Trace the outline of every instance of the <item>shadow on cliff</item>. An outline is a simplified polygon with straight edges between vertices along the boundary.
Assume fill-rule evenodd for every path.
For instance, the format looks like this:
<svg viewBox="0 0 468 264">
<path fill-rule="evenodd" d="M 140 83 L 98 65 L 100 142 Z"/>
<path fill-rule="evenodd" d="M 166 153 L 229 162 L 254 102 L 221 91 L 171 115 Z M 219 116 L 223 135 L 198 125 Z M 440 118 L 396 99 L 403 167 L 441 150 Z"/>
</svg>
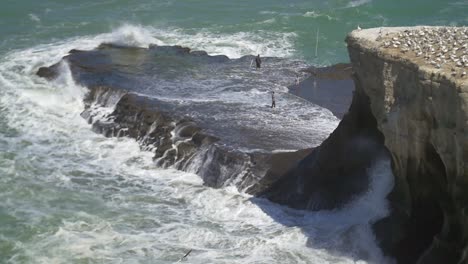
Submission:
<svg viewBox="0 0 468 264">
<path fill-rule="evenodd" d="M 385 205 L 375 201 L 377 192 L 381 201 L 386 202 L 385 198 L 393 186 L 389 154 L 384 145 L 383 135 L 378 131 L 375 118 L 371 115 L 369 99 L 366 95 L 355 91 L 353 95 L 351 106 L 334 132 L 318 147 L 307 156 L 294 168 L 285 173 L 280 179 L 266 187 L 257 198 L 252 199 L 264 212 L 283 225 L 300 228 L 307 237 L 307 245 L 315 249 L 323 249 L 332 253 L 336 256 L 343 256 L 357 260 L 381 261 L 380 252 L 376 245 L 372 229 L 372 224 L 387 214 Z M 380 179 L 379 191 L 373 185 L 375 175 L 371 176 L 376 167 L 382 170 L 376 174 L 387 174 L 385 180 Z M 286 209 L 276 209 L 262 198 L 300 210 Z M 298 222 L 288 215 L 294 215 L 297 220 L 298 213 L 302 220 Z M 377 216 L 368 215 L 373 213 L 380 214 Z M 385 162 L 385 166 L 379 163 Z"/>
<path fill-rule="evenodd" d="M 259 185 L 264 188 L 260 195 L 274 202 L 298 209 L 317 210 L 332 209 L 342 205 L 355 196 L 362 193 L 368 189 L 369 181 L 367 170 L 375 160 L 377 154 L 386 151 L 383 135 L 378 130 L 375 118 L 371 115 L 369 99 L 366 95 L 355 91 L 349 110 L 333 133 L 318 147 L 309 154 L 292 169 L 283 174 L 276 182 L 261 183 L 269 179 L 262 179 Z"/>
<path fill-rule="evenodd" d="M 306 238 L 306 246 L 316 250 L 327 252 L 339 261 L 341 257 L 357 261 L 364 260 L 373 263 L 385 263 L 390 262 L 383 255 L 376 242 L 373 230 L 373 224 L 388 214 L 388 207 L 386 197 L 393 187 L 393 176 L 391 172 L 390 159 L 386 151 L 376 154 L 371 165 L 366 172 L 369 182 L 368 188 L 363 192 L 350 197 L 347 201 L 333 209 L 324 209 L 315 211 L 309 210 L 299 210 L 284 206 L 279 207 L 266 199 L 257 197 L 250 200 L 277 222 L 285 226 L 300 229 Z"/>
</svg>

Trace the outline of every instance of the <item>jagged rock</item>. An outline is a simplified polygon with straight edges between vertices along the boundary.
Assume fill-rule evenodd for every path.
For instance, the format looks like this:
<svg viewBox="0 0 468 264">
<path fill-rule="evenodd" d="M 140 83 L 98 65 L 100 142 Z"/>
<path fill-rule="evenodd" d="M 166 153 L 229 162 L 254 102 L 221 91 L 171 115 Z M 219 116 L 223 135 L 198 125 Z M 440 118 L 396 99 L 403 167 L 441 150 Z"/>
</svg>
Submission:
<svg viewBox="0 0 468 264">
<path fill-rule="evenodd" d="M 46 79 L 50 80 L 54 79 L 58 76 L 58 72 L 57 69 L 58 65 L 55 65 L 51 67 L 40 67 L 37 72 L 36 74 L 40 77 L 46 78 Z"/>
</svg>

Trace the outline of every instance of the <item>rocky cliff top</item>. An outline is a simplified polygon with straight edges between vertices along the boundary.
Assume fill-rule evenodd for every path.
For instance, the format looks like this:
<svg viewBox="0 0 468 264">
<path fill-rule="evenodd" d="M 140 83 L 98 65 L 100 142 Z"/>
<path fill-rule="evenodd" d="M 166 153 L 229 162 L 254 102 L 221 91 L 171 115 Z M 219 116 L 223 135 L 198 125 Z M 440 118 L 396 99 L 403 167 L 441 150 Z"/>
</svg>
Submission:
<svg viewBox="0 0 468 264">
<path fill-rule="evenodd" d="M 370 110 L 377 123 L 377 129 L 383 134 L 385 147 L 389 150 L 392 158 L 392 168 L 395 178 L 395 187 L 388 197 L 391 205 L 391 215 L 375 224 L 375 231 L 381 246 L 387 254 L 394 256 L 398 263 L 468 263 L 468 216 L 466 212 L 468 181 L 468 75 L 468 27 L 435 27 L 417 26 L 419 27 L 379 28 L 352 31 L 347 38 L 348 48 L 353 68 L 356 89 L 355 96 L 361 96 L 369 99 Z"/>
<path fill-rule="evenodd" d="M 352 31 L 348 36 L 347 41 L 350 45 L 358 45 L 364 49 L 379 53 L 379 55 L 389 59 L 403 61 L 416 65 L 427 74 L 441 75 L 449 80 L 456 82 L 466 88 L 468 84 L 468 27 L 437 27 L 420 26 L 416 27 L 387 27 L 356 30 Z"/>
</svg>

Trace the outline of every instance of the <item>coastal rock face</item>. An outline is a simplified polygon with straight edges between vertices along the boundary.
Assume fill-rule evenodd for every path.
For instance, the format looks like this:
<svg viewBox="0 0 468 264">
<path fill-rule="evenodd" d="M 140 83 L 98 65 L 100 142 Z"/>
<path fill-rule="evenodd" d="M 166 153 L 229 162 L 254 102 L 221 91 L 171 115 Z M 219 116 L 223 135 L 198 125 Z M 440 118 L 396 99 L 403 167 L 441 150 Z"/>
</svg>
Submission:
<svg viewBox="0 0 468 264">
<path fill-rule="evenodd" d="M 243 190 L 253 193 L 263 189 L 263 184 L 259 185 L 258 180 L 263 179 L 273 180 L 292 167 L 311 150 L 307 149 L 293 152 L 277 153 L 246 153 L 230 149 L 216 143 L 220 139 L 204 132 L 194 120 L 163 111 L 164 103 L 154 98 L 145 97 L 107 86 L 96 86 L 91 88 L 84 100 L 85 108 L 81 115 L 91 124 L 93 131 L 109 137 L 128 137 L 136 139 L 143 149 L 154 152 L 155 162 L 161 167 L 166 168 L 170 167 L 198 174 L 207 186 L 214 187 L 220 187 L 232 184 Z M 106 112 L 106 108 L 112 111 Z"/>
<path fill-rule="evenodd" d="M 353 68 L 356 87 L 356 95 L 364 95 L 369 98 L 369 108 L 384 139 L 384 144 L 391 154 L 393 171 L 395 178 L 395 188 L 389 196 L 392 209 L 390 216 L 376 223 L 375 228 L 376 234 L 385 252 L 396 257 L 398 263 L 467 263 L 468 219 L 466 209 L 468 205 L 468 122 L 468 77 L 462 73 L 467 69 L 461 56 L 467 47 L 468 39 L 463 32 L 467 33 L 467 28 L 443 28 L 418 27 L 414 28 L 384 28 L 352 31 L 346 39 Z M 412 43 L 406 44 L 407 40 L 425 42 L 411 51 Z M 427 32 L 444 32 L 451 36 L 445 36 Z M 454 43 L 447 43 L 451 37 Z M 436 58 L 438 63 L 432 63 Z M 424 43 L 438 43 L 433 45 Z"/>
<path fill-rule="evenodd" d="M 332 209 L 343 206 L 357 196 L 364 193 L 369 187 L 370 177 L 368 170 L 376 161 L 387 158 L 388 154 L 383 144 L 383 137 L 377 128 L 376 120 L 372 115 L 369 106 L 369 98 L 362 91 L 356 90 L 349 111 L 332 134 L 320 146 L 316 148 L 295 167 L 282 176 L 279 180 L 266 189 L 261 195 L 275 202 L 299 209 L 316 210 Z"/>
</svg>

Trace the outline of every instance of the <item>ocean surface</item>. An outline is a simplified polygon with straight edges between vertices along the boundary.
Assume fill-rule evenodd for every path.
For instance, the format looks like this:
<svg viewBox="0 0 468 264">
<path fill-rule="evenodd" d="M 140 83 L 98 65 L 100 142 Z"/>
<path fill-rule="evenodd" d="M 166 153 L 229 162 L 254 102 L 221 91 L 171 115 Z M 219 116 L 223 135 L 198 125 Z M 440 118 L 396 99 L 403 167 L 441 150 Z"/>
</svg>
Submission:
<svg viewBox="0 0 468 264">
<path fill-rule="evenodd" d="M 165 45 L 180 45 L 235 59 L 252 54 L 278 58 L 286 65 L 321 66 L 348 61 L 344 40 L 346 33 L 357 27 L 401 26 L 422 24 L 468 26 L 468 2 L 440 0 L 422 1 L 345 0 L 323 1 L 313 0 L 205 1 L 140 1 L 106 0 L 100 1 L 2 0 L 0 13 L 0 263 L 176 263 L 190 250 L 186 263 L 391 263 L 378 248 L 371 230 L 372 223 L 388 214 L 385 197 L 392 187 L 393 181 L 388 160 L 382 160 L 369 169 L 372 176 L 369 191 L 338 210 L 310 212 L 289 209 L 243 193 L 230 186 L 218 189 L 205 187 L 199 177 L 191 173 L 157 168 L 152 160 L 153 153 L 142 151 L 134 140 L 122 138 L 106 138 L 91 131 L 90 126 L 80 115 L 86 89 L 74 83 L 69 72 L 65 70 L 57 81 L 49 82 L 34 75 L 37 69 L 57 62 L 73 48 L 92 49 L 104 42 L 130 46 L 146 47 L 150 44 Z M 288 109 L 285 116 L 301 116 L 298 124 L 304 129 L 319 122 L 323 139 L 339 123 L 327 110 L 288 95 L 286 85 L 279 82 L 278 101 L 300 102 L 300 107 Z M 268 90 L 235 88 L 243 96 L 268 96 Z M 183 94 L 189 100 L 203 94 L 202 87 L 194 94 Z M 314 115 L 315 121 L 309 125 L 303 117 L 305 113 Z M 217 100 L 229 100 L 234 97 L 216 96 Z M 246 111 L 252 102 L 243 100 Z M 315 145 L 320 142 L 303 142 L 302 145 Z M 168 91 L 164 97 L 174 96 Z"/>
</svg>

